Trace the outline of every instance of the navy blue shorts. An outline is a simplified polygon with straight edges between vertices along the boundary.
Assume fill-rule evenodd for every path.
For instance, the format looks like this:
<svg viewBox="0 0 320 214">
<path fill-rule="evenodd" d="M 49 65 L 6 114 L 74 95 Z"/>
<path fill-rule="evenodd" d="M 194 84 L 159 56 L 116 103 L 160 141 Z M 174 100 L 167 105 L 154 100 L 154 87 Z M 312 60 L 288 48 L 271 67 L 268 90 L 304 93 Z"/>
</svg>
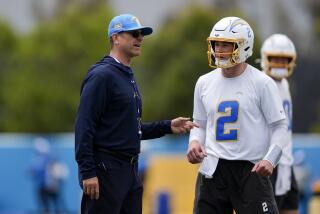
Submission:
<svg viewBox="0 0 320 214">
<path fill-rule="evenodd" d="M 270 178 L 260 176 L 254 172 L 251 172 L 254 164 L 248 161 L 233 161 L 220 159 L 218 163 L 217 168 L 213 175 L 213 178 L 207 178 L 199 173 L 197 184 L 200 186 L 196 187 L 196 192 L 194 214 L 233 214 L 233 210 L 235 210 L 237 214 L 279 214 L 274 196 Z"/>
</svg>

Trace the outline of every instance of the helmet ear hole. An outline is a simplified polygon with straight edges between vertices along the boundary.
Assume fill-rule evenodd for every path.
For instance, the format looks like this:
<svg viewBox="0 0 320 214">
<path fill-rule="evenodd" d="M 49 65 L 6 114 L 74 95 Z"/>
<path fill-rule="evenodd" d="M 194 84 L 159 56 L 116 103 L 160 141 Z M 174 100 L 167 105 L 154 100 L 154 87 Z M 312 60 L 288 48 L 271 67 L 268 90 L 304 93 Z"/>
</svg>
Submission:
<svg viewBox="0 0 320 214">
<path fill-rule="evenodd" d="M 210 41 L 211 47 L 214 52 L 215 50 L 215 41 Z"/>
<path fill-rule="evenodd" d="M 214 63 L 215 59 L 215 57 L 212 53 L 211 55 L 211 59 Z"/>
</svg>

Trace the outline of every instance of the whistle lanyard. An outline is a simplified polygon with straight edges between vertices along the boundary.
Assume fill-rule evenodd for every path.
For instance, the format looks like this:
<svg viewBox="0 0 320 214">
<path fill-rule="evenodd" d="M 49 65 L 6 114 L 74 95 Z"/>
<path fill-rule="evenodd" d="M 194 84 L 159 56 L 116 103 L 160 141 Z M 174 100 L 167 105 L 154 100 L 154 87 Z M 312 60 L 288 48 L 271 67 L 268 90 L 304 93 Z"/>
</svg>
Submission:
<svg viewBox="0 0 320 214">
<path fill-rule="evenodd" d="M 136 112 L 136 116 L 138 124 L 138 134 L 140 139 L 142 138 L 141 123 L 142 106 L 142 103 L 141 96 L 136 83 L 134 77 L 133 73 L 130 73 L 131 78 L 130 83 L 132 84 L 134 91 L 134 99 L 135 97 L 137 111 Z"/>
</svg>

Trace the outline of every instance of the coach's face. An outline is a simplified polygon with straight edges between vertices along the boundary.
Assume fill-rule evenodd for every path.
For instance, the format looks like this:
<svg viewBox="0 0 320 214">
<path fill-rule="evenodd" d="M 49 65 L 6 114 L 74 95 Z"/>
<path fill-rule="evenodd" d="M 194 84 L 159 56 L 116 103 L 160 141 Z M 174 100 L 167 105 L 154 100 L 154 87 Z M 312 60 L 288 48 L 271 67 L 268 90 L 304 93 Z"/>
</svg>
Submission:
<svg viewBox="0 0 320 214">
<path fill-rule="evenodd" d="M 128 31 L 122 32 L 118 34 L 118 43 L 119 41 L 118 47 L 121 52 L 125 55 L 131 58 L 137 56 L 139 56 L 141 53 L 141 47 L 144 36 L 143 34 L 142 36 L 141 30 L 136 30 L 132 31 Z"/>
</svg>

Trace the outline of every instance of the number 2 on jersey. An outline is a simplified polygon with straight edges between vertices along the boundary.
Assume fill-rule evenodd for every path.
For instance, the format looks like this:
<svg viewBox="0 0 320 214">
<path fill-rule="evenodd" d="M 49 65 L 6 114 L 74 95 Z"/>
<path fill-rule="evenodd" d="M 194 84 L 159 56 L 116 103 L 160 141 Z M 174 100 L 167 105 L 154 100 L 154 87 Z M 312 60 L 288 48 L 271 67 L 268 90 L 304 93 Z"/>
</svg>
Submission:
<svg viewBox="0 0 320 214">
<path fill-rule="evenodd" d="M 292 130 L 292 111 L 291 102 L 288 100 L 284 100 L 283 103 L 283 107 L 286 113 L 286 115 L 288 119 L 289 124 L 288 125 L 288 130 Z"/>
<path fill-rule="evenodd" d="M 220 113 L 224 113 L 225 115 L 219 117 L 216 122 L 216 140 L 219 141 L 234 141 L 238 139 L 238 130 L 236 129 L 225 130 L 225 124 L 228 123 L 233 123 L 237 122 L 238 118 L 239 110 L 239 103 L 236 101 L 222 101 L 218 106 L 218 112 Z"/>
</svg>

